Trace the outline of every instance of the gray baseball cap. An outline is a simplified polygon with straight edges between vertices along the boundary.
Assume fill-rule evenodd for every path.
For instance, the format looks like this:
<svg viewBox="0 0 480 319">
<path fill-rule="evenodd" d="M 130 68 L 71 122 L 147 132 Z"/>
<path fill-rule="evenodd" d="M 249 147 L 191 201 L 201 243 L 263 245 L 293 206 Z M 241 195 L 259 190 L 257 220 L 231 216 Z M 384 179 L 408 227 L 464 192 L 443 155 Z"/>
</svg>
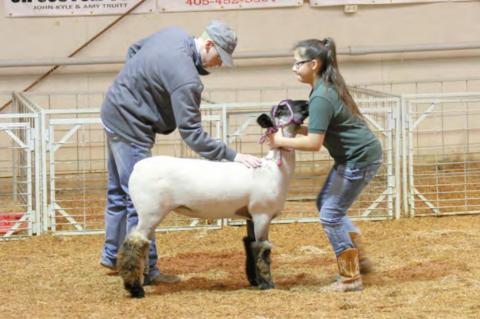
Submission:
<svg viewBox="0 0 480 319">
<path fill-rule="evenodd" d="M 220 21 L 212 20 L 207 26 L 205 30 L 210 38 L 215 43 L 215 47 L 220 56 L 223 65 L 229 66 L 233 66 L 233 62 L 232 55 L 234 51 L 237 44 L 237 37 L 234 31 L 226 24 Z"/>
</svg>

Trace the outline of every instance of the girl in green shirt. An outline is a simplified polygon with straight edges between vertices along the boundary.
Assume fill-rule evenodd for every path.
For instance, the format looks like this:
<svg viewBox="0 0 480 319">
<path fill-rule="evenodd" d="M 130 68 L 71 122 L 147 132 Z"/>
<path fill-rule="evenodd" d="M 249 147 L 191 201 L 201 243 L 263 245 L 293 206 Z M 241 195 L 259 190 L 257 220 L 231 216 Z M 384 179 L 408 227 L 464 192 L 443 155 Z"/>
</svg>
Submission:
<svg viewBox="0 0 480 319">
<path fill-rule="evenodd" d="M 364 188 L 375 175 L 381 165 L 382 151 L 380 142 L 368 127 L 361 113 L 349 92 L 338 68 L 335 44 L 332 38 L 322 40 L 312 39 L 301 41 L 296 44 L 293 51 L 295 61 L 292 69 L 300 82 L 310 85 L 312 89 L 309 98 L 309 125 L 300 129 L 301 136 L 294 138 L 283 137 L 280 133 L 269 135 L 269 142 L 272 148 L 281 147 L 307 151 L 319 151 L 323 144 L 335 162 L 317 198 L 317 205 L 320 215 L 320 221 L 337 257 L 339 275 L 337 281 L 330 287 L 336 291 L 351 291 L 362 290 L 363 286 L 360 274 L 370 272 L 372 267 L 361 245 L 360 231 L 351 221 L 347 214 L 348 210 Z"/>
</svg>

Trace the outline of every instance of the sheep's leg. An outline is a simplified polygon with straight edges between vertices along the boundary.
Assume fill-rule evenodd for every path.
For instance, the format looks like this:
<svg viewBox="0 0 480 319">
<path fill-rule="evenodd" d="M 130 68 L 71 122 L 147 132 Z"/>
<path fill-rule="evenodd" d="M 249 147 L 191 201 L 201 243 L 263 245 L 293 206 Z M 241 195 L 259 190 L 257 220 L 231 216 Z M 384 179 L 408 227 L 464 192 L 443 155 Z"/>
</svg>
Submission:
<svg viewBox="0 0 480 319">
<path fill-rule="evenodd" d="M 146 212 L 148 213 L 143 212 L 137 226 L 137 232 L 141 233 L 147 236 L 150 242 L 155 238 L 155 230 L 156 228 L 164 218 L 168 212 L 162 211 L 160 212 L 156 211 Z M 143 273 L 144 283 L 149 284 L 145 282 L 149 280 L 150 271 L 149 252 L 148 250 L 145 256 L 145 263 Z"/>
<path fill-rule="evenodd" d="M 143 282 L 143 276 L 145 257 L 148 256 L 148 251 L 150 242 L 146 237 L 134 231 L 128 235 L 119 252 L 117 262 L 119 269 L 119 273 L 123 281 L 125 289 L 130 292 L 132 297 L 140 298 L 144 297 Z"/>
<path fill-rule="evenodd" d="M 119 253 L 118 258 L 119 273 L 123 280 L 125 289 L 130 292 L 131 296 L 136 298 L 140 298 L 144 297 L 144 292 L 143 285 L 145 276 L 149 270 L 148 257 L 150 242 L 154 235 L 155 228 L 159 224 L 166 214 L 154 213 L 146 215 L 141 214 L 139 210 L 139 221 L 137 226 L 127 237 Z"/>
<path fill-rule="evenodd" d="M 137 229 L 140 233 L 145 234 L 149 241 L 153 239 L 155 235 L 154 230 L 156 227 L 156 225 L 153 227 L 150 226 L 146 227 L 142 224 L 140 228 L 140 222 L 138 226 L 137 224 Z M 143 278 L 144 278 L 143 282 L 145 285 L 145 279 L 148 278 L 150 269 L 149 256 L 149 254 L 150 246 L 149 249 L 145 255 L 143 273 Z"/>
<path fill-rule="evenodd" d="M 271 263 L 270 255 L 272 246 L 269 241 L 265 240 L 266 241 L 259 241 L 252 243 L 252 248 L 256 263 L 256 282 L 258 283 L 258 287 L 262 290 L 270 289 L 275 287 L 272 278 L 271 271 L 270 267 Z"/>
<path fill-rule="evenodd" d="M 252 245 L 255 241 L 254 226 L 253 222 L 251 220 L 247 220 L 247 236 L 243 238 L 244 246 L 246 254 L 246 272 L 247 278 L 251 286 L 258 286 L 258 283 L 256 279 L 256 268 L 255 257 L 252 249 Z"/>
<path fill-rule="evenodd" d="M 143 271 L 144 285 L 145 283 L 145 278 L 148 278 L 149 274 L 150 267 L 149 264 L 149 249 L 145 255 L 144 267 Z M 150 250 L 150 247 L 149 248 Z"/>
<path fill-rule="evenodd" d="M 252 243 L 252 249 L 255 262 L 256 281 L 260 289 L 263 290 L 270 289 L 275 287 L 272 278 L 270 266 L 271 262 L 270 255 L 272 246 L 268 239 L 268 231 L 271 218 L 267 215 L 253 215 L 252 213 L 256 241 Z"/>
</svg>

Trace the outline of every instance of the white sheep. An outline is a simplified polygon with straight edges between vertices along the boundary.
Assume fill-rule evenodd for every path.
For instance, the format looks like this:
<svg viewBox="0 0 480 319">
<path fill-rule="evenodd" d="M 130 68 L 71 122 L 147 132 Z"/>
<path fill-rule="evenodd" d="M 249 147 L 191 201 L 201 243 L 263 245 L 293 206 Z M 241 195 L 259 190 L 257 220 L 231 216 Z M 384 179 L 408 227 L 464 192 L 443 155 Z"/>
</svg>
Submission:
<svg viewBox="0 0 480 319">
<path fill-rule="evenodd" d="M 263 160 L 260 168 L 250 169 L 239 163 L 231 162 L 216 162 L 197 159 L 184 159 L 164 156 L 152 157 L 139 161 L 135 166 L 129 181 L 129 190 L 131 198 L 138 213 L 138 225 L 127 237 L 118 256 L 119 271 L 124 283 L 124 287 L 135 297 L 140 298 L 144 296 L 143 284 L 144 274 L 148 274 L 148 247 L 157 226 L 170 211 L 196 218 L 247 218 L 248 236 L 244 238 L 246 254 L 246 267 L 247 277 L 251 285 L 257 286 L 261 289 L 274 288 L 270 270 L 270 257 L 271 245 L 268 241 L 268 231 L 271 220 L 280 213 L 283 208 L 295 166 L 295 151 L 279 149 L 271 150 Z M 306 101 L 294 101 L 286 100 L 274 107 L 271 113 L 274 121 L 266 114 L 259 115 L 257 121 L 261 126 L 270 130 L 281 129 L 285 136 L 294 137 L 299 126 L 308 115 L 308 105 Z"/>
</svg>

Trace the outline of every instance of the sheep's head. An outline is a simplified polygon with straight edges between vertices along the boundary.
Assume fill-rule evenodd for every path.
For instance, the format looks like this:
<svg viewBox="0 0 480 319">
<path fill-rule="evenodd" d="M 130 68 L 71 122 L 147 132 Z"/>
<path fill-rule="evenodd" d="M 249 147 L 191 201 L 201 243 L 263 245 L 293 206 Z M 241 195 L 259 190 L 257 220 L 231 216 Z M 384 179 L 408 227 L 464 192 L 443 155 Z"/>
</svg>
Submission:
<svg viewBox="0 0 480 319">
<path fill-rule="evenodd" d="M 263 113 L 257 118 L 257 122 L 262 128 L 266 128 L 269 132 L 273 132 L 279 129 L 282 129 L 283 135 L 287 137 L 292 137 L 296 135 L 296 131 L 308 116 L 308 102 L 304 100 L 284 100 L 277 105 L 273 106 L 270 115 Z"/>
</svg>

